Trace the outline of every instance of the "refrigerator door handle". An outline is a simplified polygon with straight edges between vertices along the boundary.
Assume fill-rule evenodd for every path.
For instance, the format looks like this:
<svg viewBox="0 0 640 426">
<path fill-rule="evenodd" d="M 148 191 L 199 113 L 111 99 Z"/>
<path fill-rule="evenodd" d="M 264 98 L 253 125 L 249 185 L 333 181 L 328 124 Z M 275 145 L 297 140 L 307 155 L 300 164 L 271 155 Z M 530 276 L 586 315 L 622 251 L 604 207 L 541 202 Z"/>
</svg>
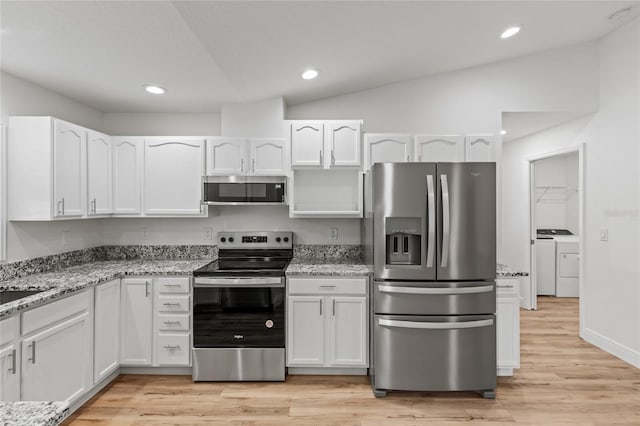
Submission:
<svg viewBox="0 0 640 426">
<path fill-rule="evenodd" d="M 444 329 L 448 330 L 455 329 L 459 329 L 478 328 L 482 327 L 493 326 L 494 322 L 493 319 L 459 322 L 425 322 L 405 321 L 382 319 L 378 319 L 378 325 L 383 326 L 401 328 L 424 329 Z"/>
<path fill-rule="evenodd" d="M 451 295 L 468 294 L 493 292 L 493 285 L 480 286 L 470 287 L 448 288 L 402 287 L 381 285 L 380 285 L 378 285 L 378 291 L 385 293 L 419 294 L 444 295 Z"/>
<path fill-rule="evenodd" d="M 427 253 L 427 263 L 426 265 L 428 268 L 433 267 L 435 240 L 435 197 L 433 175 L 426 175 L 427 183 L 427 198 L 428 220 L 428 230 Z"/>
<path fill-rule="evenodd" d="M 448 186 L 447 175 L 441 173 L 440 177 L 442 194 L 442 215 L 443 219 L 442 223 L 443 231 L 441 261 L 441 268 L 447 268 L 448 260 L 450 241 L 450 204 Z"/>
</svg>

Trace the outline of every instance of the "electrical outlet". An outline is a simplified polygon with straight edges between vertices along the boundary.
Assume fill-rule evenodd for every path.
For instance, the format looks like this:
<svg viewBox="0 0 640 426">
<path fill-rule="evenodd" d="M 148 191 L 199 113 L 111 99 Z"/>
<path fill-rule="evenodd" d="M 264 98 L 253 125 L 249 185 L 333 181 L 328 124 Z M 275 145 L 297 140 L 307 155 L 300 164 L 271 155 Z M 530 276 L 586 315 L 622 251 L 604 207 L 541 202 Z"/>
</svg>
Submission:
<svg viewBox="0 0 640 426">
<path fill-rule="evenodd" d="M 331 227 L 329 228 L 330 232 L 330 239 L 333 240 L 337 240 L 338 238 L 338 228 L 336 227 Z"/>
<path fill-rule="evenodd" d="M 204 239 L 207 240 L 212 240 L 213 238 L 213 234 L 212 227 L 204 227 Z"/>
<path fill-rule="evenodd" d="M 71 231 L 68 230 L 64 230 L 62 233 L 62 245 L 65 246 L 69 245 L 69 244 L 71 241 Z"/>
<path fill-rule="evenodd" d="M 600 228 L 599 237 L 600 235 L 600 241 L 608 241 L 608 228 Z"/>
<path fill-rule="evenodd" d="M 147 241 L 148 235 L 148 231 L 146 227 L 141 227 L 140 230 L 141 235 L 140 236 L 142 241 Z"/>
</svg>

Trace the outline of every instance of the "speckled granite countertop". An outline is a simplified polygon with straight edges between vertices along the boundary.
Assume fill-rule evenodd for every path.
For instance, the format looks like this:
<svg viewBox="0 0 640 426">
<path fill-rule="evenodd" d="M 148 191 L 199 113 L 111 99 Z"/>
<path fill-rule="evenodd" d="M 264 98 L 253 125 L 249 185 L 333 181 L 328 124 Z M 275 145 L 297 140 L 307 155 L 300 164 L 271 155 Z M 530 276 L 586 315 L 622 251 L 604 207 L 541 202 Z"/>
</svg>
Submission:
<svg viewBox="0 0 640 426">
<path fill-rule="evenodd" d="M 0 402 L 0 421 L 3 426 L 54 426 L 60 424 L 67 416 L 69 412 L 69 404 L 65 402 L 48 402 L 26 401 L 18 402 Z"/>
<path fill-rule="evenodd" d="M 372 269 L 368 265 L 355 261 L 341 263 L 337 260 L 314 259 L 306 258 L 294 258 L 287 268 L 286 273 L 287 276 L 365 276 L 371 273 Z"/>
<path fill-rule="evenodd" d="M 526 272 L 519 272 L 504 264 L 497 264 L 497 268 L 496 277 L 499 278 L 516 277 L 527 276 L 530 275 Z"/>
<path fill-rule="evenodd" d="M 109 261 L 98 261 L 70 267 L 53 272 L 35 274 L 7 281 L 0 282 L 0 290 L 44 290 L 43 292 L 20 299 L 16 301 L 0 305 L 0 319 L 20 311 L 44 304 L 67 295 L 115 278 L 120 278 L 124 276 L 155 275 L 189 275 L 196 269 L 208 263 L 211 260 L 141 260 Z"/>
</svg>

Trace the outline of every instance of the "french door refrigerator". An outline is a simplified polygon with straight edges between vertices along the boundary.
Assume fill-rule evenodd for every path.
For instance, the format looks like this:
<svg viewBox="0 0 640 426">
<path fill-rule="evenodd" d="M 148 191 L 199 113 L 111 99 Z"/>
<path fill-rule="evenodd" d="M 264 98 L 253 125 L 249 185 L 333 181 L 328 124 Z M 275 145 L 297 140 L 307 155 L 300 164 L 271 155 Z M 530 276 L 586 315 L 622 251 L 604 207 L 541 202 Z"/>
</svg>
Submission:
<svg viewBox="0 0 640 426">
<path fill-rule="evenodd" d="M 487 398 L 495 397 L 496 375 L 495 281 L 496 261 L 496 188 L 495 163 L 379 163 L 365 177 L 365 218 L 362 226 L 365 257 L 374 269 L 371 293 L 371 346 L 370 375 L 374 394 L 380 397 L 393 390 L 428 391 L 477 391 Z"/>
</svg>

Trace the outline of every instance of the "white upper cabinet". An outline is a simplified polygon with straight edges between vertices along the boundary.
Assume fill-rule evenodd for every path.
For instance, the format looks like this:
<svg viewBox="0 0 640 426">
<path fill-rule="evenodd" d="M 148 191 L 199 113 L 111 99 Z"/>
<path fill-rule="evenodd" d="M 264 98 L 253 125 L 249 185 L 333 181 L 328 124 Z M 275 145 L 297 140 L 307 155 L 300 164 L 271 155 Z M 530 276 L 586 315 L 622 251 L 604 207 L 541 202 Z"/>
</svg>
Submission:
<svg viewBox="0 0 640 426">
<path fill-rule="evenodd" d="M 465 160 L 464 149 L 464 138 L 460 135 L 416 135 L 414 139 L 415 152 L 414 161 L 421 162 L 461 162 Z"/>
<path fill-rule="evenodd" d="M 112 154 L 111 137 L 105 134 L 90 130 L 87 133 L 87 181 L 88 189 L 87 193 L 88 197 L 87 212 L 88 216 L 103 215 L 108 215 L 112 213 Z"/>
<path fill-rule="evenodd" d="M 329 167 L 349 166 L 360 167 L 361 149 L 361 121 L 330 121 L 325 124 L 325 129 L 327 140 L 327 149 L 330 155 L 325 161 L 325 168 L 327 160 L 329 163 Z"/>
<path fill-rule="evenodd" d="M 83 216 L 83 200 L 84 164 L 83 159 L 86 140 L 86 130 L 82 127 L 58 120 L 54 120 L 54 186 L 55 216 Z"/>
<path fill-rule="evenodd" d="M 194 215 L 198 216 L 206 215 L 206 206 L 201 206 L 201 180 L 205 172 L 205 139 L 199 138 L 178 137 L 176 138 L 164 137 L 145 138 L 144 197 L 144 213 L 149 215 L 183 216 Z"/>
<path fill-rule="evenodd" d="M 249 142 L 249 150 L 250 168 L 251 174 L 258 175 L 285 175 L 289 172 L 288 147 L 286 139 L 268 138 L 262 139 L 251 139 Z"/>
<path fill-rule="evenodd" d="M 289 169 L 288 162 L 288 145 L 286 140 L 275 138 L 253 139 L 217 137 L 207 139 L 207 175 L 286 175 Z"/>
<path fill-rule="evenodd" d="M 465 161 L 470 162 L 496 162 L 495 149 L 495 138 L 491 135 L 465 135 Z"/>
<path fill-rule="evenodd" d="M 113 213 L 117 215 L 139 215 L 142 211 L 142 199 L 141 195 L 142 183 L 143 153 L 143 138 L 137 137 L 112 137 L 113 163 Z"/>
<path fill-rule="evenodd" d="M 240 138 L 215 137 L 207 139 L 207 175 L 241 175 L 246 173 L 248 165 L 247 156 L 246 139 Z"/>
<path fill-rule="evenodd" d="M 82 217 L 86 211 L 86 137 L 87 129 L 50 117 L 9 117 L 9 127 L 7 169 L 8 215 L 10 220 L 49 220 Z"/>
<path fill-rule="evenodd" d="M 413 158 L 413 139 L 412 135 L 404 134 L 381 134 L 369 133 L 364 135 L 364 165 L 365 171 L 370 169 L 374 163 L 391 162 L 397 163 L 402 162 L 410 162 Z"/>
<path fill-rule="evenodd" d="M 324 122 L 320 121 L 293 121 L 290 123 L 291 159 L 291 163 L 292 167 L 300 166 L 323 167 L 324 163 Z"/>
<path fill-rule="evenodd" d="M 291 163 L 292 167 L 314 167 L 319 168 L 346 167 L 359 167 L 361 163 L 361 137 L 362 121 L 356 120 L 301 121 L 289 121 L 289 128 L 292 154 Z"/>
</svg>

